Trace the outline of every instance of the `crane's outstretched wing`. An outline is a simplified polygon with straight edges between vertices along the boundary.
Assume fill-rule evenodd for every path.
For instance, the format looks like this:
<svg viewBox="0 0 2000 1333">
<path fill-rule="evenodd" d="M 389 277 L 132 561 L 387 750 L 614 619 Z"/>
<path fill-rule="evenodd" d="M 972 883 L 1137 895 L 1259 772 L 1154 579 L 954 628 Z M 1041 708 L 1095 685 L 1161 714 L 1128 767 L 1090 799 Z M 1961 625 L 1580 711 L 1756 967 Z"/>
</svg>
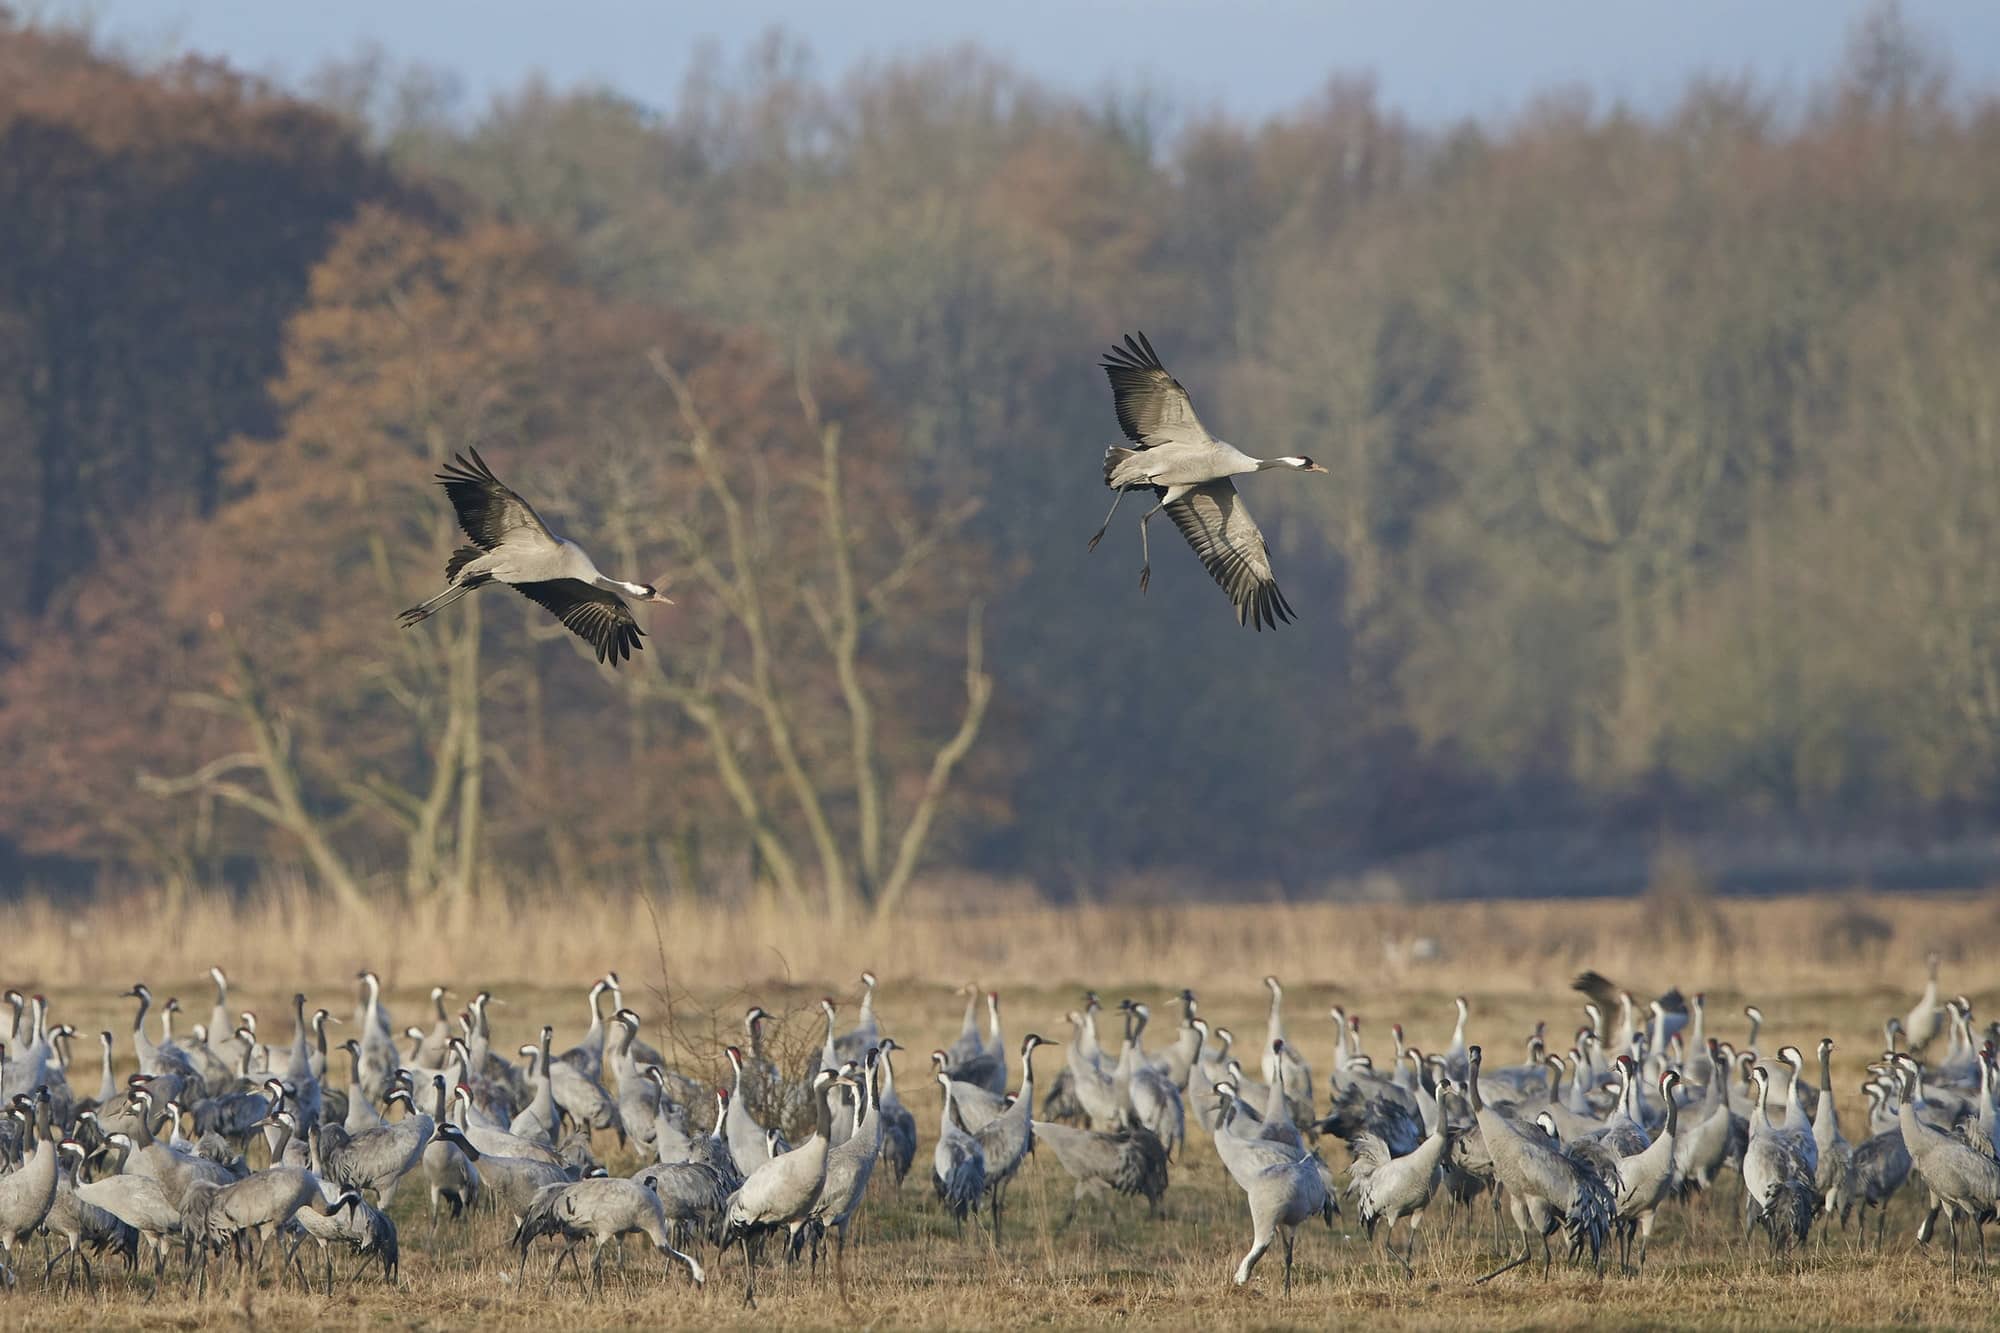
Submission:
<svg viewBox="0 0 2000 1333">
<path fill-rule="evenodd" d="M 1142 448 L 1174 441 L 1204 443 L 1212 438 L 1199 422 L 1185 388 L 1167 372 L 1145 334 L 1127 335 L 1122 346 L 1113 346 L 1102 363 L 1113 389 L 1116 414 L 1126 436 Z"/>
<path fill-rule="evenodd" d="M 594 647 L 598 661 L 617 663 L 641 648 L 643 633 L 628 605 L 620 596 L 573 578 L 511 584 L 514 589 L 551 612 L 564 626 Z"/>
<path fill-rule="evenodd" d="M 1225 478 L 1199 486 L 1165 508 L 1215 581 L 1227 592 L 1236 608 L 1239 622 L 1259 630 L 1292 620 L 1294 613 L 1276 584 L 1264 538 L 1242 502 L 1231 479 Z"/>
<path fill-rule="evenodd" d="M 456 455 L 437 475 L 455 509 L 459 524 L 469 538 L 483 550 L 493 550 L 513 536 L 524 533 L 543 542 L 554 542 L 554 537 L 531 505 L 497 479 L 474 448 L 465 455 Z"/>
</svg>

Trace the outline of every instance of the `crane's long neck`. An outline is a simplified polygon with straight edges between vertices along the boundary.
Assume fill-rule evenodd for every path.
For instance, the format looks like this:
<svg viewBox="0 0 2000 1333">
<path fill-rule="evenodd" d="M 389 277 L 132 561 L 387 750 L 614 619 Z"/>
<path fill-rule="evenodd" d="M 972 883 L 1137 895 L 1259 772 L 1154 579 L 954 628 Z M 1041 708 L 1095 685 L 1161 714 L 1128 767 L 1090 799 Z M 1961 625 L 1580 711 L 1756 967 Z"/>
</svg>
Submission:
<svg viewBox="0 0 2000 1333">
<path fill-rule="evenodd" d="M 638 599 L 644 599 L 653 596 L 654 589 L 646 585 L 632 583 L 612 578 L 597 572 L 591 580 L 592 585 L 603 590 L 626 595 Z"/>
<path fill-rule="evenodd" d="M 1664 1089 L 1663 1094 L 1666 1105 L 1666 1122 L 1664 1136 L 1670 1140 L 1675 1136 L 1677 1129 L 1679 1109 L 1678 1102 L 1671 1089 Z"/>
</svg>

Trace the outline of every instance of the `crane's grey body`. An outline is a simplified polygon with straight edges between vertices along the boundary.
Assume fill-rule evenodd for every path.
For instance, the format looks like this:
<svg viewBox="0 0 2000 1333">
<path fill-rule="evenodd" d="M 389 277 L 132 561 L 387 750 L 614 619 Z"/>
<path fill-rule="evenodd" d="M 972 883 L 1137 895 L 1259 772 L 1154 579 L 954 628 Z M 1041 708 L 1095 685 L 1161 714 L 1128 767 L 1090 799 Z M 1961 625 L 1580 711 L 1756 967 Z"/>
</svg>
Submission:
<svg viewBox="0 0 2000 1333">
<path fill-rule="evenodd" d="M 1126 490 L 1152 489 L 1160 502 L 1141 519 L 1142 555 L 1141 592 L 1151 579 L 1146 524 L 1164 509 L 1235 606 L 1239 622 L 1259 630 L 1292 620 L 1293 612 L 1276 585 L 1263 535 L 1238 496 L 1232 478 L 1271 469 L 1325 472 L 1309 458 L 1294 456 L 1260 460 L 1210 435 L 1197 418 L 1185 389 L 1168 373 L 1142 332 L 1110 350 L 1102 364 L 1111 382 L 1117 419 L 1133 446 L 1111 446 L 1104 456 L 1104 483 L 1118 493 L 1104 523 L 1088 544 L 1095 549 Z"/>
<path fill-rule="evenodd" d="M 1675 1182 L 1675 1148 L 1679 1130 L 1679 1105 L 1672 1095 L 1680 1076 L 1670 1069 L 1661 1075 L 1661 1090 L 1665 1100 L 1666 1120 L 1659 1134 L 1639 1152 L 1622 1156 L 1615 1162 L 1616 1180 L 1615 1196 L 1617 1225 L 1621 1248 L 1621 1262 L 1628 1271 L 1641 1271 L 1658 1207 L 1666 1200 Z M 1635 1231 L 1638 1241 L 1636 1265 L 1631 1251 Z"/>
<path fill-rule="evenodd" d="M 721 1245 L 744 1244 L 746 1283 L 744 1304 L 754 1306 L 754 1262 L 750 1243 L 771 1231 L 786 1230 L 808 1216 L 819 1199 L 826 1181 L 832 1114 L 830 1099 L 835 1086 L 853 1087 L 852 1082 L 824 1069 L 813 1080 L 816 1119 L 814 1133 L 795 1149 L 771 1157 L 747 1172 L 742 1184 L 729 1199 Z"/>
<path fill-rule="evenodd" d="M 1032 1117 L 1034 1093 L 1032 1052 L 1046 1042 L 1036 1034 L 1030 1033 L 1024 1038 L 1020 1056 L 1022 1072 L 1020 1089 L 1012 1104 L 973 1133 L 981 1149 L 985 1161 L 989 1216 L 996 1245 L 999 1237 L 1007 1186 L 1033 1147 Z"/>
<path fill-rule="evenodd" d="M 638 1181 L 617 1177 L 599 1177 L 550 1186 L 538 1194 L 516 1234 L 525 1259 L 527 1246 L 538 1234 L 556 1234 L 569 1242 L 556 1267 L 585 1239 L 593 1243 L 592 1282 L 601 1287 L 603 1248 L 616 1238 L 630 1234 L 644 1235 L 671 1265 L 677 1262 L 686 1267 L 696 1287 L 706 1279 L 701 1263 L 672 1246 L 668 1223 L 659 1197 Z"/>
<path fill-rule="evenodd" d="M 1297 1227 L 1330 1207 L 1327 1187 L 1314 1158 L 1300 1147 L 1261 1139 L 1246 1139 L 1226 1131 L 1239 1103 L 1226 1081 L 1217 1088 L 1223 1119 L 1222 1131 L 1213 1136 L 1216 1149 L 1231 1177 L 1245 1193 L 1253 1219 L 1253 1244 L 1238 1265 L 1233 1279 L 1238 1287 L 1245 1284 L 1274 1239 L 1282 1234 L 1285 1256 L 1284 1289 L 1289 1292 Z"/>
<path fill-rule="evenodd" d="M 976 1213 L 986 1185 L 987 1168 L 984 1153 L 978 1141 L 954 1121 L 952 1110 L 954 1082 L 948 1074 L 940 1071 L 937 1080 L 942 1091 L 939 1133 L 933 1154 L 933 1184 L 937 1196 L 961 1226 L 968 1213 Z"/>
<path fill-rule="evenodd" d="M 1769 1112 L 1771 1073 L 1761 1064 L 1751 1072 L 1758 1089 L 1758 1100 L 1750 1118 L 1749 1139 L 1742 1165 L 1747 1225 L 1761 1223 L 1767 1231 L 1774 1253 L 1784 1245 L 1804 1243 L 1818 1199 L 1813 1190 L 1814 1168 L 1806 1153 L 1812 1142 L 1809 1126 L 1794 1130 L 1772 1124 Z"/>
<path fill-rule="evenodd" d="M 412 627 L 465 594 L 491 582 L 504 583 L 545 608 L 565 626 L 593 647 L 598 661 L 616 665 L 642 646 L 643 634 L 626 600 L 670 602 L 651 585 L 615 580 L 601 573 L 580 546 L 554 533 L 528 503 L 498 480 L 474 449 L 445 464 L 437 477 L 453 504 L 460 526 L 474 545 L 458 548 L 446 563 L 447 588 L 399 615 L 399 624 Z"/>
<path fill-rule="evenodd" d="M 159 1182 L 149 1177 L 121 1173 L 76 1185 L 78 1198 L 118 1218 L 138 1234 L 142 1246 L 154 1255 L 156 1279 L 167 1258 L 167 1238 L 181 1234 L 182 1212 L 167 1196 Z M 112 1143 L 120 1152 L 120 1167 L 131 1146 L 129 1138 L 120 1134 Z"/>
<path fill-rule="evenodd" d="M 1064 1223 L 1074 1216 L 1076 1207 L 1086 1195 L 1108 1191 L 1147 1198 L 1149 1210 L 1155 1211 L 1168 1183 L 1168 1159 L 1163 1145 L 1149 1130 L 1132 1125 L 1111 1132 L 1034 1119 L 1032 1126 L 1035 1144 L 1050 1146 L 1063 1170 L 1077 1182 Z"/>
<path fill-rule="evenodd" d="M 1365 1130 L 1350 1142 L 1354 1157 L 1352 1188 L 1357 1200 L 1357 1214 L 1372 1239 L 1379 1223 L 1383 1228 L 1383 1247 L 1410 1271 L 1420 1223 L 1442 1174 L 1444 1158 L 1455 1132 L 1443 1114 L 1434 1129 L 1414 1150 L 1400 1157 L 1391 1157 L 1388 1143 Z M 1398 1219 L 1409 1218 L 1407 1252 L 1398 1255 L 1393 1246 L 1393 1230 Z M 1449 1090 L 1449 1084 L 1439 1084 L 1440 1095 Z"/>
<path fill-rule="evenodd" d="M 915 1158 L 917 1135 L 914 1116 L 902 1103 L 896 1091 L 891 1052 L 898 1048 L 892 1038 L 884 1038 L 881 1048 L 881 1081 L 880 1096 L 884 1155 L 888 1157 L 896 1185 L 899 1190 Z"/>
<path fill-rule="evenodd" d="M 1598 1261 L 1613 1220 L 1616 1206 L 1608 1184 L 1584 1163 L 1557 1150 L 1546 1136 L 1509 1119 L 1483 1100 L 1479 1086 L 1480 1047 L 1468 1047 L 1467 1087 L 1483 1145 L 1491 1161 L 1494 1179 L 1510 1191 L 1514 1221 L 1524 1241 L 1521 1255 L 1478 1280 L 1482 1283 L 1532 1259 L 1532 1240 L 1539 1237 L 1543 1242 L 1545 1273 L 1550 1261 L 1547 1237 L 1559 1218 L 1568 1231 L 1573 1255 L 1588 1247 L 1593 1264 Z"/>
<path fill-rule="evenodd" d="M 1953 1280 L 1958 1274 L 1958 1222 L 1962 1216 L 1975 1225 L 1983 1268 L 1986 1256 L 1983 1228 L 2000 1202 L 2000 1163 L 1955 1135 L 1926 1124 L 1918 1113 L 1922 1094 L 1913 1059 L 1900 1055 L 1896 1063 L 1907 1083 L 1906 1095 L 1898 1111 L 1899 1127 L 1915 1173 L 1931 1193 L 1933 1210 L 1942 1209 L 1947 1217 L 1951 1235 Z"/>
</svg>

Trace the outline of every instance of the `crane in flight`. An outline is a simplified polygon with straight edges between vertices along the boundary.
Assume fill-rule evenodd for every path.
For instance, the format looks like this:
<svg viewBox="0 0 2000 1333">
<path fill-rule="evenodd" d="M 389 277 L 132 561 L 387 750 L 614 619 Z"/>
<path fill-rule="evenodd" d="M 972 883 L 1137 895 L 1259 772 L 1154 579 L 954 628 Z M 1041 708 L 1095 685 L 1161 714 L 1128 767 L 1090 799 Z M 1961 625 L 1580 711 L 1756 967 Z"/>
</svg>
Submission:
<svg viewBox="0 0 2000 1333">
<path fill-rule="evenodd" d="M 507 585 L 544 608 L 594 649 L 598 662 L 616 664 L 642 648 L 642 633 L 627 598 L 643 603 L 673 604 L 655 585 L 626 582 L 603 575 L 579 545 L 553 532 L 530 504 L 497 479 L 475 448 L 445 464 L 437 476 L 455 510 L 458 523 L 472 544 L 455 549 L 445 565 L 446 589 L 399 614 L 398 623 L 405 628 L 416 625 L 468 593 L 492 581 Z"/>
</svg>

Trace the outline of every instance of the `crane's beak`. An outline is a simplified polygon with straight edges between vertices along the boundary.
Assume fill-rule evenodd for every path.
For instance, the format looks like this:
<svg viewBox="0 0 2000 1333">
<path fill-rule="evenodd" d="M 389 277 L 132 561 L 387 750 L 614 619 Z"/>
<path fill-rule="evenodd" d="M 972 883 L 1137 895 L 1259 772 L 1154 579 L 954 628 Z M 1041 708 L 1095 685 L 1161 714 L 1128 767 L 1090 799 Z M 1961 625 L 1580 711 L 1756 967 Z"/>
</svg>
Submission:
<svg viewBox="0 0 2000 1333">
<path fill-rule="evenodd" d="M 1312 473 L 1327 473 L 1328 469 L 1315 463 L 1307 465 L 1303 470 Z"/>
</svg>

